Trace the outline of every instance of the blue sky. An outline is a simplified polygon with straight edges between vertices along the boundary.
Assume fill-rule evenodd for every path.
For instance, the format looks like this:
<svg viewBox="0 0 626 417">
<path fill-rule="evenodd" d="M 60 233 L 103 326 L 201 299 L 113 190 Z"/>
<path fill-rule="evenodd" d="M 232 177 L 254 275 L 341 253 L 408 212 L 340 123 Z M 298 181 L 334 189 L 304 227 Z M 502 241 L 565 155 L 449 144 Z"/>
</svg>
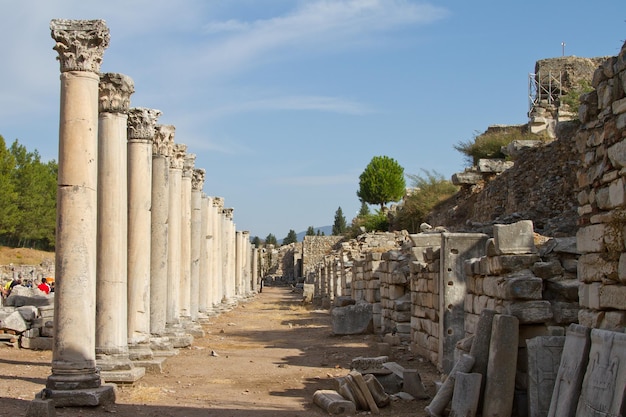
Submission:
<svg viewBox="0 0 626 417">
<path fill-rule="evenodd" d="M 236 226 L 264 239 L 270 232 L 280 240 L 293 228 L 296 232 L 332 224 L 337 207 L 341 207 L 349 223 L 358 210 L 358 177 L 373 156 L 385 155 L 396 159 L 408 174 L 422 174 L 423 169 L 449 177 L 464 168 L 464 159 L 452 146 L 495 124 L 527 123 L 528 77 L 539 59 L 562 56 L 561 42 L 565 42 L 565 55 L 588 57 L 617 55 L 626 37 L 626 4 L 623 0 L 517 1 L 450 0 L 427 2 L 408 0 L 110 0 L 106 2 L 86 0 L 1 0 L 0 5 L 2 50 L 0 110 L 0 133 L 9 144 L 16 138 L 30 150 L 37 149 L 45 160 L 58 157 L 59 69 L 48 24 L 52 18 L 104 19 L 111 31 L 111 43 L 105 53 L 101 71 L 123 73 L 134 79 L 136 92 L 131 98 L 131 106 L 155 108 L 164 112 L 158 123 L 176 125 L 176 142 L 185 143 L 197 156 L 196 167 L 206 169 L 205 194 L 224 197 L 226 206 L 233 207 Z"/>
</svg>

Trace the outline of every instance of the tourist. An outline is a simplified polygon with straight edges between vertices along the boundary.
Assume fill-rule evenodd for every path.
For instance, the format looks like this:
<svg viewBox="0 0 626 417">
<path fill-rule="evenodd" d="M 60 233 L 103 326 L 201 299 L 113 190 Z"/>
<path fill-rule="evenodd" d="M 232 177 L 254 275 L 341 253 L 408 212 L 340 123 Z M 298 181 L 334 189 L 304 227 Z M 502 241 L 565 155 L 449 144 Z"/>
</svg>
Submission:
<svg viewBox="0 0 626 417">
<path fill-rule="evenodd" d="M 19 279 L 14 279 L 10 281 L 6 283 L 6 284 L 2 289 L 2 297 L 4 298 L 8 298 L 13 288 L 17 285 L 21 285 L 21 280 Z"/>
<path fill-rule="evenodd" d="M 43 279 L 42 277 L 42 282 L 36 287 L 47 295 L 50 293 L 51 289 L 50 285 L 47 283 L 47 279 L 44 277 Z"/>
</svg>

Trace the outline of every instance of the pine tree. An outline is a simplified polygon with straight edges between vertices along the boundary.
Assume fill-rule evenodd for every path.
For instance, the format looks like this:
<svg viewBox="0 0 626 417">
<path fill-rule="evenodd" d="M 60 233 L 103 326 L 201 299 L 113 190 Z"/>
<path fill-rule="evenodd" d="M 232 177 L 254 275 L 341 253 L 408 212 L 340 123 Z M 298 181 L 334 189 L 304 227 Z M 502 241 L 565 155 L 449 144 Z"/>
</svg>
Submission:
<svg viewBox="0 0 626 417">
<path fill-rule="evenodd" d="M 306 234 L 306 236 L 315 236 L 315 230 L 313 226 L 309 226 L 307 229 Z"/>
<path fill-rule="evenodd" d="M 374 156 L 359 178 L 360 182 L 357 194 L 361 201 L 371 204 L 379 204 L 381 211 L 384 211 L 386 203 L 391 202 L 398 201 L 405 195 L 406 184 L 404 176 L 404 169 L 392 158 L 385 156 Z"/>
<path fill-rule="evenodd" d="M 284 238 L 282 243 L 283 245 L 287 245 L 293 243 L 297 243 L 298 240 L 296 232 L 292 229 L 290 229 L 288 233 L 287 237 Z"/>
<path fill-rule="evenodd" d="M 335 236 L 343 235 L 345 232 L 347 228 L 346 220 L 344 215 L 343 214 L 341 207 L 338 207 L 338 208 L 335 214 L 333 227 L 332 228 L 332 235 L 337 235 Z"/>
</svg>

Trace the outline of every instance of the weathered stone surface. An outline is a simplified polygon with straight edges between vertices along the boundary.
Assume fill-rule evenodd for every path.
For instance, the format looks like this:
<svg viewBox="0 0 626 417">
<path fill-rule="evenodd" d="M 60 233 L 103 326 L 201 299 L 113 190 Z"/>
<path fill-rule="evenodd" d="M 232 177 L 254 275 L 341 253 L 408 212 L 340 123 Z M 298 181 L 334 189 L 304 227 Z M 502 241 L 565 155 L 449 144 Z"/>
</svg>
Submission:
<svg viewBox="0 0 626 417">
<path fill-rule="evenodd" d="M 442 385 L 429 405 L 424 410 L 432 417 L 437 417 L 441 416 L 445 408 L 452 399 L 454 389 L 456 374 L 459 372 L 468 372 L 474 364 L 474 358 L 469 355 L 462 355 L 460 359 L 455 364 L 452 370 Z"/>
<path fill-rule="evenodd" d="M 576 417 L 617 416 L 623 415 L 626 410 L 626 361 L 626 334 L 597 329 L 592 329 L 591 334 L 591 347 L 589 353 L 589 360 L 582 385 L 581 395 L 578 404 Z"/>
<path fill-rule="evenodd" d="M 493 320 L 492 333 L 489 352 L 489 359 L 483 406 L 483 416 L 509 416 L 512 410 L 518 349 L 518 317 L 507 315 L 496 315 Z"/>
<path fill-rule="evenodd" d="M 457 372 L 456 377 L 454 390 L 449 417 L 474 417 L 478 408 L 480 393 L 480 389 L 482 382 L 482 375 L 479 373 L 469 373 Z"/>
<path fill-rule="evenodd" d="M 350 306 L 334 308 L 331 313 L 332 332 L 336 335 L 361 334 L 373 331 L 372 330 L 373 324 L 372 305 L 368 303 L 361 302 Z"/>
<path fill-rule="evenodd" d="M 42 399 L 36 398 L 29 403 L 26 413 L 26 417 L 56 417 L 56 412 L 53 401 L 49 399 Z"/>
<path fill-rule="evenodd" d="M 549 411 L 552 394 L 557 376 L 564 344 L 566 338 L 562 336 L 548 336 L 546 337 L 535 337 L 526 341 L 528 356 L 528 385 L 529 417 L 546 417 Z"/>
<path fill-rule="evenodd" d="M 576 407 L 580 393 L 584 374 L 587 364 L 590 345 L 590 329 L 576 324 L 571 324 L 568 329 L 555 382 L 549 409 L 548 413 L 548 417 L 574 417 L 576 412 Z"/>
<path fill-rule="evenodd" d="M 499 299 L 514 300 L 538 300 L 542 299 L 543 280 L 535 276 L 528 270 L 523 270 L 504 276 L 489 276 L 484 278 L 483 285 L 483 290 L 485 295 Z"/>
<path fill-rule="evenodd" d="M 493 225 L 494 240 L 497 252 L 501 254 L 523 254 L 537 252 L 534 243 L 533 225 L 531 220 L 523 220 L 521 221 L 507 225 Z"/>
<path fill-rule="evenodd" d="M 14 331 L 18 333 L 24 332 L 28 327 L 24 319 L 18 310 L 13 312 L 1 320 L 0 321 L 0 328 Z"/>
<path fill-rule="evenodd" d="M 419 373 L 416 369 L 404 369 L 403 374 L 403 391 L 411 395 L 417 399 L 426 399 L 431 397 L 427 393 Z"/>
<path fill-rule="evenodd" d="M 533 323 L 542 323 L 552 319 L 553 314 L 550 302 L 546 300 L 539 300 L 535 301 L 530 301 L 516 302 L 506 305 L 505 310 L 507 314 L 517 317 L 522 324 Z"/>
<path fill-rule="evenodd" d="M 501 159 L 479 159 L 477 169 L 478 167 L 479 172 L 484 173 L 501 173 L 515 165 L 513 161 L 508 161 Z"/>
<path fill-rule="evenodd" d="M 329 414 L 334 415 L 352 415 L 357 412 L 354 403 L 343 398 L 340 394 L 333 390 L 317 390 L 313 396 L 313 402 Z"/>
</svg>

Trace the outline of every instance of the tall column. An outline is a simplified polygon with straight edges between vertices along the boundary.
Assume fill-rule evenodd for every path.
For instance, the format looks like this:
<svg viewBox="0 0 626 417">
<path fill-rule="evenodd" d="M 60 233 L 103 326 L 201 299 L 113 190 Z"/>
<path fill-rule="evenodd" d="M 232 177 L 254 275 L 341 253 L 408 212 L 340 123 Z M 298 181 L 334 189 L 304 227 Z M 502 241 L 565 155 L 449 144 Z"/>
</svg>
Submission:
<svg viewBox="0 0 626 417">
<path fill-rule="evenodd" d="M 131 358 L 135 360 L 152 359 L 152 353 L 149 346 L 150 338 L 150 283 L 151 261 L 151 214 L 152 192 L 152 153 L 156 122 L 161 113 L 157 110 L 144 108 L 132 108 L 129 113 L 128 134 L 128 341 L 130 349 Z"/>
<path fill-rule="evenodd" d="M 53 399 L 56 407 L 98 405 L 115 401 L 114 386 L 103 384 L 96 365 L 95 352 L 97 197 L 97 143 L 98 119 L 99 72 L 104 50 L 109 45 L 109 31 L 103 20 L 55 20 L 50 23 L 51 35 L 56 42 L 54 49 L 59 53 L 61 76 L 58 177 L 55 268 L 55 314 L 52 371 L 46 383 L 45 397 Z"/>
<path fill-rule="evenodd" d="M 202 189 L 204 184 L 205 174 L 205 169 L 194 169 L 192 177 L 191 202 L 191 247 L 190 256 L 191 260 L 190 265 L 190 293 L 191 297 L 190 302 L 190 310 L 191 320 L 195 322 L 198 320 L 200 293 L 200 266 L 202 229 Z"/>
<path fill-rule="evenodd" d="M 244 256 L 243 239 L 243 231 L 235 231 L 235 269 L 234 273 L 235 285 L 235 295 L 241 298 L 244 294 L 243 275 Z"/>
<path fill-rule="evenodd" d="M 169 205 L 168 254 L 168 285 L 167 298 L 166 321 L 168 325 L 174 325 L 179 323 L 179 300 L 181 273 L 181 223 L 182 215 L 181 194 L 182 172 L 186 149 L 186 145 L 182 144 L 174 144 L 170 161 L 170 169 L 169 174 L 170 178 L 169 189 Z"/>
<path fill-rule="evenodd" d="M 254 293 L 258 292 L 258 278 L 259 274 L 258 269 L 258 264 L 259 250 L 256 246 L 252 247 L 251 268 L 251 282 L 252 288 L 251 288 Z"/>
<path fill-rule="evenodd" d="M 180 308 L 180 317 L 186 322 L 191 321 L 191 222 L 191 212 L 192 178 L 196 154 L 187 153 L 184 159 L 181 184 L 181 241 L 181 272 L 179 300 Z"/>
<path fill-rule="evenodd" d="M 150 296 L 150 332 L 156 336 L 161 336 L 165 335 L 168 285 L 168 223 L 169 201 L 169 178 L 170 156 L 174 143 L 175 127 L 171 125 L 156 125 L 152 152 L 152 175 L 151 198 L 152 202 L 151 225 L 151 264 L 150 271 L 151 275 Z"/>
<path fill-rule="evenodd" d="M 233 221 L 234 208 L 223 208 L 224 218 L 224 233 L 225 245 L 224 258 L 225 258 L 223 275 L 225 282 L 225 297 L 228 303 L 236 303 L 235 296 L 235 229 Z"/>
<path fill-rule="evenodd" d="M 133 80 L 123 74 L 105 73 L 100 76 L 98 143 L 98 185 L 97 189 L 98 201 L 97 226 L 96 301 L 96 360 L 103 379 L 108 382 L 134 382 L 143 376 L 145 372 L 144 368 L 136 368 L 130 363 L 127 336 L 127 324 L 128 312 L 126 300 L 127 296 L 127 171 L 126 157 L 127 125 L 130 96 L 134 91 Z"/>
<path fill-rule="evenodd" d="M 168 286 L 166 316 L 166 334 L 175 348 L 188 347 L 193 342 L 193 337 L 182 329 L 180 318 L 181 268 L 181 262 L 189 262 L 189 257 L 185 260 L 181 259 L 182 239 L 182 173 L 187 146 L 183 144 L 173 144 L 170 166 L 168 233 L 168 271 L 167 282 Z"/>
<path fill-rule="evenodd" d="M 250 235 L 249 231 L 242 231 L 242 236 L 243 252 L 242 257 L 243 263 L 242 267 L 243 267 L 242 275 L 243 283 L 243 296 L 249 296 L 251 292 L 250 273 L 250 239 Z"/>
<path fill-rule="evenodd" d="M 213 248 L 211 258 L 212 292 L 211 300 L 214 308 L 220 307 L 224 295 L 223 276 L 223 234 L 222 230 L 223 222 L 223 198 L 214 196 L 213 201 L 211 221 L 212 225 L 211 232 Z"/>
<path fill-rule="evenodd" d="M 199 315 L 204 318 L 210 310 L 209 306 L 210 294 L 210 280 L 209 269 L 210 246 L 209 230 L 210 214 L 209 207 L 211 203 L 211 198 L 201 192 L 201 210 L 200 239 L 200 246 L 199 269 L 198 273 L 199 277 L 198 294 L 199 292 L 198 307 Z"/>
</svg>

